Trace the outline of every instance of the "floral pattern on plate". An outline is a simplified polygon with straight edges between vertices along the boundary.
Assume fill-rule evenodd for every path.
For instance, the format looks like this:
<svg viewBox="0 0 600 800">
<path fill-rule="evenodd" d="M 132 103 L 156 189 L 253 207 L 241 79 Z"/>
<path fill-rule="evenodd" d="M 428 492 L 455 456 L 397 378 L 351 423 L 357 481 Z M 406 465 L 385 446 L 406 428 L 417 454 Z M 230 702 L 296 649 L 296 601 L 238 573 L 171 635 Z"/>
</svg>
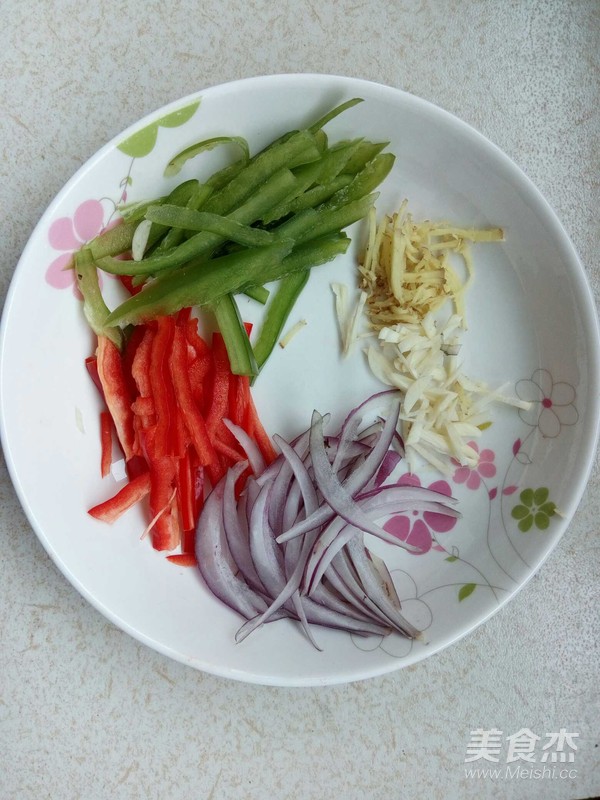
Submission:
<svg viewBox="0 0 600 800">
<path fill-rule="evenodd" d="M 546 533 L 558 511 L 548 487 L 522 487 L 519 482 L 534 463 L 532 444 L 536 435 L 542 439 L 558 437 L 565 426 L 576 424 L 579 417 L 575 404 L 576 394 L 574 387 L 565 381 L 556 381 L 547 369 L 537 369 L 530 378 L 517 381 L 515 391 L 520 398 L 529 400 L 533 406 L 525 412 L 519 412 L 523 421 L 531 428 L 522 439 L 517 437 L 508 453 L 498 453 L 490 448 L 480 449 L 474 441 L 469 443 L 480 455 L 474 467 L 456 466 L 452 479 L 455 489 L 461 487 L 484 495 L 487 503 L 487 525 L 479 552 L 481 564 L 466 560 L 461 554 L 461 521 L 440 517 L 441 525 L 437 524 L 437 514 L 396 515 L 386 522 L 384 528 L 404 541 L 422 548 L 416 555 L 425 555 L 429 558 L 440 558 L 440 553 L 446 554 L 442 561 L 460 567 L 461 581 L 440 583 L 420 592 L 416 576 L 405 570 L 390 570 L 403 612 L 409 621 L 425 633 L 432 626 L 436 609 L 430 598 L 435 593 L 444 592 L 444 597 L 462 603 L 478 591 L 490 592 L 497 604 L 517 585 L 520 576 L 515 573 L 515 554 L 523 567 L 531 569 L 522 550 L 520 536 Z M 408 657 L 416 643 L 394 633 L 387 637 L 351 637 L 356 648 L 365 652 L 380 650 L 397 659 Z M 422 486 L 419 475 L 404 474 L 397 480 L 397 484 Z M 447 481 L 435 481 L 428 486 L 448 496 L 453 492 Z M 488 576 L 484 561 L 493 567 L 496 577 L 493 582 Z M 449 545 L 438 534 L 456 532 Z M 510 552 L 511 558 L 501 555 L 498 539 L 504 540 L 503 553 Z M 505 464 L 503 478 L 498 480 L 499 463 Z M 519 491 L 517 502 L 508 499 Z M 510 514 L 505 508 L 510 504 Z"/>
</svg>

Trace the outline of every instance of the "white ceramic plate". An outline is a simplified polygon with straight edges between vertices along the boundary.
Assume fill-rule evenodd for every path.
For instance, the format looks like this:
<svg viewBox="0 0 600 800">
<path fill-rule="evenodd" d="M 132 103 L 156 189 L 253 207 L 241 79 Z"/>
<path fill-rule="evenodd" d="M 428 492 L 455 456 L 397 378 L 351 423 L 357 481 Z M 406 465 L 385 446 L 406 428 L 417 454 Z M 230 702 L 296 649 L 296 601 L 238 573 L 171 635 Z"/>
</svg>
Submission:
<svg viewBox="0 0 600 800">
<path fill-rule="evenodd" d="M 150 115 L 105 146 L 78 171 L 50 205 L 30 239 L 12 281 L 2 320 L 0 391 L 3 445 L 11 476 L 29 520 L 51 557 L 69 580 L 101 613 L 142 642 L 191 666 L 226 677 L 265 684 L 314 685 L 350 681 L 389 672 L 433 654 L 476 627 L 508 601 L 544 561 L 566 529 L 584 490 L 598 437 L 598 323 L 582 266 L 558 219 L 522 172 L 488 140 L 449 114 L 402 91 L 358 80 L 318 75 L 287 75 L 248 79 L 201 91 Z M 359 136 L 388 141 L 398 160 L 378 199 L 378 212 L 391 212 L 406 197 L 416 218 L 444 218 L 463 226 L 501 225 L 506 231 L 505 243 L 476 246 L 477 279 L 467 299 L 469 330 L 463 344 L 465 370 L 495 386 L 506 384 L 534 404 L 527 414 L 500 407 L 480 441 L 481 457 L 477 470 L 454 472 L 445 479 L 458 500 L 464 517 L 447 531 L 430 518 L 406 516 L 399 528 L 431 549 L 419 557 L 385 545 L 377 548 L 391 566 L 406 616 L 426 631 L 427 644 L 397 638 L 358 640 L 344 634 L 316 629 L 324 652 L 313 650 L 295 624 L 285 621 L 267 626 L 236 647 L 233 636 L 241 621 L 209 594 L 196 571 L 173 566 L 138 537 L 145 524 L 141 510 L 133 509 L 111 528 L 91 519 L 85 511 L 117 488 L 112 478 L 99 481 L 98 397 L 83 366 L 94 345 L 64 266 L 69 253 L 114 218 L 116 202 L 160 195 L 199 168 L 209 174 L 227 155 L 216 150 L 189 164 L 178 178 L 163 179 L 163 168 L 174 153 L 200 139 L 222 134 L 246 136 L 254 152 L 285 131 L 309 123 L 337 103 L 357 95 L 366 100 L 329 124 L 330 140 Z M 313 408 L 332 412 L 334 425 L 359 401 L 380 387 L 369 374 L 360 351 L 341 361 L 330 283 L 334 278 L 355 286 L 356 246 L 332 265 L 315 270 L 289 324 L 303 317 L 309 323 L 286 350 L 275 352 L 256 385 L 255 399 L 267 430 L 289 436 L 306 427 Z M 440 476 L 426 471 L 418 475 L 423 486 L 439 480 Z M 247 300 L 242 313 L 251 320 L 257 306 Z M 546 516 L 547 503 L 555 503 L 561 515 Z M 110 297 L 116 286 L 109 278 L 104 283 Z"/>
</svg>

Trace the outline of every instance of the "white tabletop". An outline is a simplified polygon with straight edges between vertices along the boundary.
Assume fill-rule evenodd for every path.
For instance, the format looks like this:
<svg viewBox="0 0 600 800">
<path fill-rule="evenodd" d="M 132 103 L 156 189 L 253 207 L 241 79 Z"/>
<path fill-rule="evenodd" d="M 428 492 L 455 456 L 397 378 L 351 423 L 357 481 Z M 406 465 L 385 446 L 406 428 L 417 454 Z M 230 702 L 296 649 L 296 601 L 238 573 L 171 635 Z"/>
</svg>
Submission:
<svg viewBox="0 0 600 800">
<path fill-rule="evenodd" d="M 597 461 L 586 494 L 564 538 L 535 578 L 491 620 L 457 644 L 419 664 L 382 678 L 336 687 L 292 690 L 244 685 L 199 673 L 152 651 L 113 626 L 83 600 L 53 565 L 24 517 L 3 462 L 0 468 L 0 800 L 139 798 L 357 798 L 586 798 L 600 794 L 599 653 L 598 649 L 600 476 Z M 241 77 L 284 72 L 315 72 L 356 76 L 402 88 L 445 108 L 479 129 L 523 168 L 557 212 L 577 248 L 599 298 L 600 8 L 595 0 L 420 0 L 324 0 L 165 2 L 77 3 L 70 0 L 3 0 L 0 33 L 0 209 L 0 286 L 3 299 L 20 253 L 47 204 L 69 178 L 101 145 L 146 113 L 198 89 Z M 526 729 L 541 737 L 562 730 L 578 734 L 576 752 L 567 772 L 469 777 L 465 760 L 473 729 L 504 731 L 504 736 Z"/>
</svg>

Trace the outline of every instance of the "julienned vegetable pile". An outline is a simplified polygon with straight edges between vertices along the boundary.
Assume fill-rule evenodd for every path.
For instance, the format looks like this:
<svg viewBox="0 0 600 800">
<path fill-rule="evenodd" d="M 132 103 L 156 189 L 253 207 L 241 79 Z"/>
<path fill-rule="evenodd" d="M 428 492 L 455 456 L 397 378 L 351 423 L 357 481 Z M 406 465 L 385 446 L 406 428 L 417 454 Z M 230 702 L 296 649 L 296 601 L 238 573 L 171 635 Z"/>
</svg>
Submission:
<svg viewBox="0 0 600 800">
<path fill-rule="evenodd" d="M 192 179 L 179 184 L 168 195 L 123 209 L 123 223 L 99 235 L 76 254 L 75 265 L 85 316 L 98 338 L 97 352 L 86 363 L 104 400 L 101 422 L 101 475 L 111 473 L 113 434 L 123 455 L 128 481 L 115 495 L 88 510 L 94 518 L 112 523 L 137 502 L 148 499 L 148 532 L 156 549 L 170 552 L 167 558 L 182 565 L 198 565 L 210 591 L 246 619 L 236 637 L 239 642 L 263 623 L 285 617 L 298 620 L 317 648 L 309 622 L 362 635 L 398 633 L 415 638 L 419 632 L 401 616 L 398 598 L 385 563 L 363 545 L 364 532 L 411 550 L 381 527 L 377 521 L 411 509 L 457 516 L 452 499 L 421 488 L 399 486 L 388 481 L 404 450 L 398 432 L 400 401 L 396 389 L 376 395 L 351 412 L 337 434 L 325 434 L 326 419 L 315 411 L 310 427 L 291 443 L 274 436 L 275 448 L 259 420 L 249 389 L 276 344 L 287 318 L 313 267 L 324 264 L 346 251 L 350 241 L 344 229 L 373 212 L 375 190 L 393 166 L 394 155 L 382 152 L 387 144 L 358 139 L 330 144 L 323 128 L 332 118 L 359 102 L 356 98 L 340 105 L 306 129 L 288 132 L 251 158 L 247 143 L 239 137 L 218 137 L 194 144 L 172 158 L 164 174 L 176 175 L 186 161 L 225 143 L 241 150 L 241 157 L 203 182 Z M 131 296 L 113 310 L 108 309 L 100 289 L 98 269 L 118 275 Z M 241 318 L 235 296 L 242 293 L 267 306 L 256 339 Z M 199 334 L 197 312 L 210 315 L 217 328 L 210 341 Z M 277 282 L 272 298 L 266 285 Z"/>
<path fill-rule="evenodd" d="M 338 433 L 325 434 L 326 418 L 314 411 L 311 427 L 291 442 L 275 437 L 281 453 L 267 467 L 257 447 L 238 428 L 229 426 L 245 448 L 248 460 L 236 465 L 213 489 L 200 516 L 196 541 L 196 553 L 200 570 L 211 592 L 247 620 L 235 636 L 238 643 L 264 623 L 287 617 L 299 620 L 311 642 L 320 649 L 309 628 L 309 622 L 361 635 L 398 633 L 413 638 L 420 632 L 402 616 L 399 598 L 385 563 L 365 547 L 363 536 L 365 532 L 415 552 L 415 548 L 397 539 L 376 523 L 396 513 L 419 510 L 457 517 L 453 499 L 421 487 L 395 485 L 387 481 L 401 458 L 401 447 L 396 431 L 400 404 L 397 391 L 387 391 L 373 396 L 350 412 Z M 236 482 L 249 463 L 252 471 L 240 498 L 236 493 Z M 385 415 L 385 421 L 363 426 L 373 413 Z"/>
<path fill-rule="evenodd" d="M 97 519 L 112 523 L 133 505 L 148 496 L 150 521 L 147 529 L 155 549 L 171 551 L 179 547 L 181 552 L 167 558 L 183 565 L 194 565 L 194 533 L 208 487 L 217 484 L 230 467 L 243 459 L 244 452 L 224 422 L 227 418 L 244 430 L 256 445 L 267 463 L 276 457 L 272 443 L 261 425 L 251 396 L 248 377 L 232 375 L 223 339 L 219 332 L 213 333 L 211 346 L 198 334 L 198 320 L 186 309 L 173 316 L 165 316 L 133 329 L 121 354 L 113 342 L 104 336 L 99 336 L 96 355 L 87 359 L 87 365 L 104 399 L 106 410 L 101 413 L 101 470 L 103 478 L 110 472 L 113 428 L 125 460 L 129 481 L 116 495 L 88 510 Z"/>
<path fill-rule="evenodd" d="M 169 195 L 123 210 L 124 223 L 100 235 L 76 255 L 78 283 L 84 299 L 84 311 L 93 330 L 121 348 L 127 328 L 192 307 L 212 311 L 224 339 L 233 373 L 255 377 L 272 351 L 292 307 L 308 279 L 311 268 L 328 262 L 347 250 L 350 241 L 343 229 L 366 216 L 378 195 L 373 192 L 393 167 L 394 154 L 382 152 L 387 143 L 372 143 L 359 138 L 330 145 L 323 127 L 332 119 L 361 100 L 357 98 L 341 104 L 306 129 L 288 132 L 251 158 L 247 143 L 239 137 L 219 137 L 196 144 L 174 157 L 167 168 L 168 175 L 179 170 L 185 161 L 215 146 L 231 143 L 243 152 L 240 158 L 202 183 L 192 179 L 179 184 Z M 110 312 L 98 287 L 97 268 L 124 277 L 135 294 Z M 267 305 L 263 322 L 253 345 L 242 322 L 235 297 L 242 292 Z M 280 281 L 272 299 L 264 284 Z"/>
</svg>

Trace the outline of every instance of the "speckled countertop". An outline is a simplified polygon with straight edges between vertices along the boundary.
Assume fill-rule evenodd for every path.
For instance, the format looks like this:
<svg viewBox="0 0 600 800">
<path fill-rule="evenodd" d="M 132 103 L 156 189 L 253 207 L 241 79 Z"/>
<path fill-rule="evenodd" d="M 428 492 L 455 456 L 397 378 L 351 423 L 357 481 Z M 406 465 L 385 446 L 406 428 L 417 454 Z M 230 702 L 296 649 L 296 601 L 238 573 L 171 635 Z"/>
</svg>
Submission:
<svg viewBox="0 0 600 800">
<path fill-rule="evenodd" d="M 107 798 L 323 798 L 586 798 L 600 794 L 599 653 L 598 649 L 600 477 L 597 461 L 589 486 L 566 536 L 536 577 L 508 606 L 466 639 L 422 663 L 383 678 L 338 687 L 297 690 L 254 687 L 211 677 L 170 661 L 116 629 L 80 597 L 55 568 L 26 521 L 3 463 L 0 469 L 0 800 L 103 800 Z M 287 72 L 317 72 L 362 77 L 402 88 L 442 106 L 478 128 L 519 164 L 553 205 L 571 237 L 599 297 L 600 7 L 594 0 L 425 0 L 308 2 L 304 0 L 203 2 L 24 0 L 3 0 L 0 33 L 0 208 L 0 292 L 4 299 L 18 257 L 45 207 L 76 169 L 104 143 L 144 114 L 200 88 L 245 76 Z M 464 760 L 471 729 L 515 731 L 526 728 L 541 736 L 562 728 L 580 733 L 573 778 L 502 779 L 466 777 Z"/>
</svg>

